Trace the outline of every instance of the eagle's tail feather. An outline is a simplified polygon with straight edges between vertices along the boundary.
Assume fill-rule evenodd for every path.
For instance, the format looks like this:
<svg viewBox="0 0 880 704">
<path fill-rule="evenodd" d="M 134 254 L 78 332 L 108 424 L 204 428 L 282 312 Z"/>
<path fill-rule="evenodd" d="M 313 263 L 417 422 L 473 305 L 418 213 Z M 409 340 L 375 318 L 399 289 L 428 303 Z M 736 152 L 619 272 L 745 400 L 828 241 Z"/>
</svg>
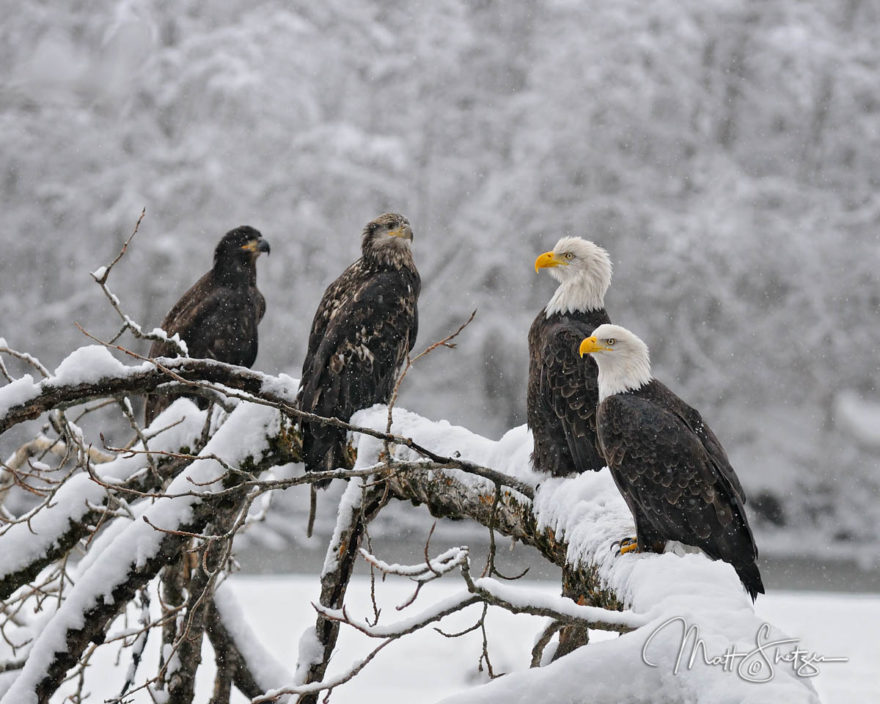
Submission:
<svg viewBox="0 0 880 704">
<path fill-rule="evenodd" d="M 751 597 L 752 601 L 755 601 L 758 593 L 765 594 L 765 590 L 761 576 L 755 561 L 752 561 L 748 563 L 735 565 L 735 569 L 743 585 Z"/>
<path fill-rule="evenodd" d="M 346 431 L 327 427 L 320 427 L 316 429 L 304 424 L 303 429 L 303 460 L 306 472 L 325 471 L 348 467 L 348 461 L 346 451 Z M 315 482 L 314 486 L 321 489 L 325 488 L 329 485 L 330 479 Z"/>
</svg>

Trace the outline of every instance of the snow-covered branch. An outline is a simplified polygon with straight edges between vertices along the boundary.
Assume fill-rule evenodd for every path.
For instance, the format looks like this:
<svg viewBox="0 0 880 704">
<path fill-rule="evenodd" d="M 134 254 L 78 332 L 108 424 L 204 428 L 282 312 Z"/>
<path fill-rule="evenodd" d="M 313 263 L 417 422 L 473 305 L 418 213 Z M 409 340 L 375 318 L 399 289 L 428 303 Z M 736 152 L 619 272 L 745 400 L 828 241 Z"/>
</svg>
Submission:
<svg viewBox="0 0 880 704">
<path fill-rule="evenodd" d="M 438 453 L 406 436 L 302 411 L 295 406 L 296 381 L 284 375 L 277 377 L 210 360 L 197 360 L 185 358 L 153 360 L 143 359 L 140 365 L 126 366 L 112 356 L 106 346 L 98 345 L 80 348 L 66 358 L 53 375 L 36 384 L 28 375 L 0 389 L 0 434 L 16 424 L 33 419 L 52 409 L 62 409 L 100 398 L 151 392 L 171 380 L 186 386 L 188 390 L 202 390 L 273 407 L 291 417 L 328 425 L 363 434 L 413 450 L 419 458 L 481 476 L 501 485 L 513 488 L 525 496 L 531 496 L 533 488 L 511 476 L 463 458 Z"/>
<path fill-rule="evenodd" d="M 209 499 L 182 495 L 174 500 L 142 504 L 138 510 L 139 518 L 110 533 L 111 540 L 97 539 L 102 543 L 93 560 L 80 567 L 80 575 L 46 628 L 39 633 L 31 647 L 25 667 L 1 701 L 5 704 L 35 700 L 47 701 L 90 641 L 101 642 L 109 624 L 119 611 L 166 564 L 173 561 L 192 534 L 200 531 L 214 519 L 219 506 L 228 503 L 230 497 L 218 493 L 220 503 Z M 264 408 L 243 405 L 224 424 L 205 449 L 206 454 L 223 454 L 232 462 L 257 469 L 274 464 L 267 440 L 278 433 L 278 416 Z M 221 490 L 243 480 L 237 476 L 230 477 L 223 467 L 213 459 L 190 464 L 187 475 L 177 475 L 169 488 L 181 492 L 192 480 L 206 486 L 213 481 L 216 489 Z M 244 438 L 249 440 L 243 450 L 239 442 Z M 160 526 L 163 530 L 155 530 L 151 525 Z"/>
<path fill-rule="evenodd" d="M 304 416 L 292 404 L 297 382 L 202 360 L 159 360 L 124 366 L 104 346 L 79 349 L 42 382 L 19 379 L 0 389 L 0 422 L 14 423 L 27 416 L 109 396 L 148 392 L 170 380 L 224 394 L 235 401 L 232 413 L 199 411 L 189 399 L 179 399 L 128 447 L 108 448 L 112 461 L 94 464 L 83 431 L 65 419 L 66 439 L 83 470 L 65 476 L 40 505 L 3 527 L 0 557 L 0 593 L 12 606 L 3 635 L 15 645 L 8 666 L 21 669 L 1 702 L 47 701 L 72 668 L 82 669 L 116 617 L 134 597 L 177 569 L 177 595 L 162 596 L 162 616 L 141 632 L 161 627 L 167 655 L 157 675 L 134 689 L 155 685 L 191 702 L 203 633 L 215 645 L 217 702 L 225 701 L 232 684 L 258 702 L 297 692 L 305 703 L 357 676 L 380 649 L 472 604 L 543 616 L 554 620 L 536 646 L 535 664 L 555 631 L 573 628 L 572 647 L 584 644 L 587 627 L 618 631 L 629 658 L 660 623 L 681 612 L 683 602 L 699 627 L 716 640 L 744 641 L 759 624 L 730 567 L 696 555 L 616 555 L 613 543 L 632 532 L 631 517 L 606 471 L 565 480 L 535 476 L 529 467 L 530 435 L 518 427 L 496 441 L 395 408 L 389 433 L 387 408 L 381 405 L 358 413 L 347 423 L 334 418 L 317 420 L 349 429 L 358 456 L 354 469 L 277 478 L 261 472 L 297 460 L 297 439 L 289 419 Z M 349 479 L 320 578 L 322 590 L 315 623 L 301 637 L 296 673 L 291 675 L 279 666 L 264 670 L 260 647 L 215 584 L 224 571 L 232 539 L 245 523 L 248 506 L 263 493 L 329 477 Z M 345 594 L 370 521 L 392 499 L 426 505 L 434 516 L 471 519 L 496 533 L 530 545 L 563 570 L 562 595 L 551 596 L 487 576 L 471 577 L 465 548 L 454 548 L 419 565 L 399 566 L 368 556 L 373 568 L 415 581 L 415 593 L 405 606 L 419 612 L 393 623 L 354 618 L 346 609 Z M 342 622 L 383 641 L 377 648 L 342 674 L 325 679 Z M 420 584 L 460 570 L 465 587 L 448 601 L 415 607 Z M 29 628 L 17 615 L 31 599 L 50 611 L 40 629 Z M 675 681 L 676 692 L 692 695 L 704 681 L 685 676 Z M 556 664 L 580 660 L 608 646 L 600 644 L 579 648 Z M 68 577 L 67 557 L 76 544 L 87 552 Z M 795 701 L 810 701 L 799 681 L 786 680 Z M 201 557 L 195 575 L 181 555 L 189 551 Z M 483 617 L 484 660 L 491 673 L 485 641 L 486 622 Z M 622 680 L 646 675 L 627 670 Z M 567 651 L 562 634 L 556 654 Z"/>
<path fill-rule="evenodd" d="M 618 555 L 615 543 L 633 532 L 632 517 L 607 470 L 591 472 L 569 479 L 537 477 L 530 470 L 531 440 L 524 427 L 513 429 L 498 441 L 492 441 L 442 421 L 436 423 L 397 408 L 393 429 L 446 454 L 456 448 L 468 459 L 518 477 L 522 481 L 540 481 L 533 502 L 514 492 L 502 491 L 501 501 L 494 501 L 495 488 L 487 481 L 454 469 L 440 471 L 414 468 L 390 476 L 387 481 L 394 497 L 425 504 L 435 516 L 468 517 L 538 549 L 546 559 L 563 567 L 565 597 L 549 599 L 491 579 L 472 580 L 482 600 L 550 616 L 561 623 L 598 619 L 607 626 L 635 628 L 616 639 L 578 648 L 549 667 L 507 676 L 452 700 L 463 702 L 484 702 L 515 699 L 546 700 L 549 692 L 558 693 L 557 699 L 591 700 L 593 691 L 601 699 L 603 683 L 615 682 L 618 700 L 632 683 L 639 683 L 640 691 L 659 693 L 667 700 L 736 701 L 768 700 L 816 703 L 810 683 L 790 670 L 781 670 L 757 692 L 754 684 L 708 666 L 673 675 L 680 633 L 663 625 L 679 617 L 722 652 L 725 647 L 752 650 L 763 625 L 731 566 L 698 554 L 652 554 Z M 363 436 L 358 443 L 358 465 L 371 463 L 381 451 L 380 443 Z M 384 427 L 385 410 L 378 408 L 358 413 L 353 421 L 366 426 Z M 410 450 L 398 447 L 393 461 L 410 461 Z M 784 638 L 779 630 L 768 627 L 769 638 Z M 642 659 L 646 647 L 650 650 L 651 668 Z M 563 686 L 549 684 L 561 678 Z"/>
<path fill-rule="evenodd" d="M 245 619 L 242 609 L 227 583 L 222 583 L 215 589 L 212 601 L 209 606 L 206 632 L 214 649 L 218 667 L 218 678 L 223 671 L 228 672 L 232 683 L 244 694 L 250 698 L 254 698 L 269 690 L 280 688 L 292 680 L 292 676 L 273 654 L 265 649 Z"/>
<path fill-rule="evenodd" d="M 260 392 L 265 382 L 273 382 L 274 378 L 239 367 L 210 360 L 197 360 L 185 358 L 165 360 L 160 363 L 144 362 L 138 365 L 126 366 L 113 357 L 107 349 L 101 346 L 87 346 L 69 355 L 55 373 L 37 383 L 28 374 L 0 388 L 0 434 L 19 423 L 36 418 L 50 410 L 67 408 L 100 398 L 151 392 L 161 385 L 169 382 L 169 371 L 184 382 L 199 384 L 218 384 L 256 394 Z"/>
</svg>

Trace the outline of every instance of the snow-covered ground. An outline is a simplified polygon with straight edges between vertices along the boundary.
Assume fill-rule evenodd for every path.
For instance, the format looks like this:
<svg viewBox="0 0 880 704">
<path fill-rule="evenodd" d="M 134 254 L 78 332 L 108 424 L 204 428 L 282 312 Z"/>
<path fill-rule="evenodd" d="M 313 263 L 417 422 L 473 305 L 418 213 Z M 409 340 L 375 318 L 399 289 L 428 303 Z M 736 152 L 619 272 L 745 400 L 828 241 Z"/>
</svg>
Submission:
<svg viewBox="0 0 880 704">
<path fill-rule="evenodd" d="M 827 657 L 847 657 L 848 663 L 822 663 L 813 682 L 823 704 L 868 704 L 880 700 L 880 643 L 875 626 L 880 622 L 880 595 L 850 595 L 814 593 L 778 592 L 758 598 L 757 613 L 799 640 L 800 648 Z M 460 693 L 489 679 L 476 669 L 482 646 L 479 631 L 452 641 L 429 629 L 387 647 L 356 679 L 332 693 L 333 704 L 386 704 L 390 702 L 433 702 Z M 249 622 L 269 651 L 293 672 L 301 633 L 315 621 L 311 602 L 318 598 L 318 582 L 313 576 L 283 575 L 264 577 L 233 577 L 231 584 Z M 539 617 L 514 616 L 493 608 L 488 622 L 489 652 L 496 673 L 527 669 L 533 642 L 543 623 Z M 126 672 L 113 666 L 110 648 L 92 669 L 89 701 L 100 702 L 107 696 L 117 694 Z M 342 671 L 378 643 L 343 627 L 339 650 L 332 663 L 330 674 Z M 349 608 L 352 615 L 371 616 L 368 579 L 355 577 L 349 591 Z M 377 584 L 377 594 L 386 614 L 410 595 L 410 588 L 399 580 Z M 428 584 L 419 598 L 427 603 L 451 594 L 459 585 L 452 580 Z M 478 606 L 444 621 L 441 627 L 450 632 L 472 624 L 478 616 Z M 196 701 L 208 701 L 211 668 L 205 669 Z M 549 582 L 532 582 L 527 585 L 555 594 L 559 588 Z M 150 700 L 142 691 L 133 696 L 136 704 Z M 616 636 L 594 631 L 594 642 Z M 150 653 L 144 672 L 155 664 L 155 652 Z M 214 661 L 206 645 L 205 662 Z M 233 700 L 240 703 L 247 700 L 239 695 Z M 62 702 L 60 692 L 53 701 Z"/>
</svg>

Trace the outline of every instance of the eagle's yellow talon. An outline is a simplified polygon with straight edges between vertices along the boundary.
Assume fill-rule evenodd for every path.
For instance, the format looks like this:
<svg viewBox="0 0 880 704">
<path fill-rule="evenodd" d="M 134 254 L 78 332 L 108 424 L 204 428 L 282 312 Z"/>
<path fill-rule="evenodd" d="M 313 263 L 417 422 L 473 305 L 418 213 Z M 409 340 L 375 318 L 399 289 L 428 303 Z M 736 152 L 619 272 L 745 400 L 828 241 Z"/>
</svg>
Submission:
<svg viewBox="0 0 880 704">
<path fill-rule="evenodd" d="M 639 552 L 639 546 L 636 537 L 628 537 L 617 543 L 618 547 L 617 554 L 620 555 L 626 554 L 630 552 Z"/>
</svg>

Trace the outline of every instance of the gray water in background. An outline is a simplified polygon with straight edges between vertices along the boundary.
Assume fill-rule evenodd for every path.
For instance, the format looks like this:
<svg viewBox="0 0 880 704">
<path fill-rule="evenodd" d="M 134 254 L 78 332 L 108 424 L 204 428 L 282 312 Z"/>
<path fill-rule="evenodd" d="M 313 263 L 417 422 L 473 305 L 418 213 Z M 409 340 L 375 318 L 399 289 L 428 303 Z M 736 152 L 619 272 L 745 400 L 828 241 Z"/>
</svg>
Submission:
<svg viewBox="0 0 880 704">
<path fill-rule="evenodd" d="M 854 560 L 821 561 L 804 557 L 779 558 L 779 557 L 760 558 L 758 563 L 766 589 L 774 590 L 862 593 L 880 593 L 880 574 L 877 569 L 864 569 Z M 323 564 L 327 538 L 319 538 L 309 541 L 315 545 L 292 545 L 289 549 L 277 550 L 253 543 L 237 551 L 236 557 L 244 574 L 308 573 L 318 575 Z M 560 581 L 561 573 L 559 568 L 549 563 L 534 549 L 501 537 L 496 546 L 495 566 L 505 577 L 516 577 L 528 568 L 528 578 Z M 425 544 L 412 540 L 397 540 L 384 537 L 373 539 L 373 549 L 382 560 L 392 563 L 413 564 L 423 562 L 425 558 Z M 483 569 L 488 552 L 488 542 L 475 542 L 472 538 L 459 543 L 445 539 L 435 539 L 429 548 L 432 558 L 452 546 L 466 543 L 471 547 L 472 572 L 479 573 Z M 359 561 L 355 574 L 368 574 L 368 569 L 363 561 Z"/>
</svg>

